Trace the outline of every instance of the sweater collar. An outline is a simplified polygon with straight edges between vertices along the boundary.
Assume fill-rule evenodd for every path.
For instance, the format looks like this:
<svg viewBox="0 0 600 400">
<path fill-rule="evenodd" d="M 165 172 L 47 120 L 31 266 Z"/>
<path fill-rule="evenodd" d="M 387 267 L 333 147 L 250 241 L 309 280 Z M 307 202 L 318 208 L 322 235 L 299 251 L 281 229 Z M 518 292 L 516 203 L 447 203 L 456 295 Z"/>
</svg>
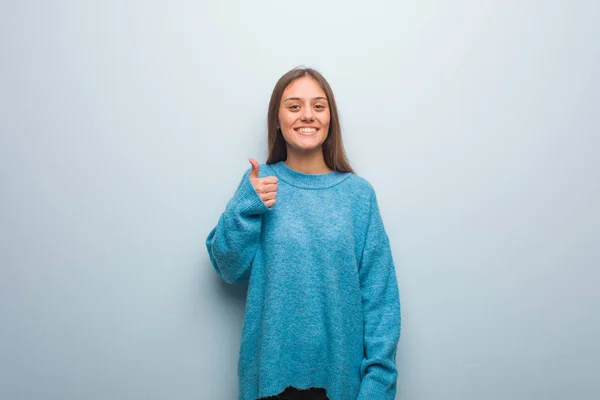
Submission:
<svg viewBox="0 0 600 400">
<path fill-rule="evenodd" d="M 341 182 L 350 176 L 352 173 L 334 171 L 322 174 L 308 174 L 297 171 L 287 166 L 284 161 L 280 161 L 271 165 L 278 178 L 289 184 L 300 188 L 311 189 L 321 189 L 333 186 Z"/>
</svg>

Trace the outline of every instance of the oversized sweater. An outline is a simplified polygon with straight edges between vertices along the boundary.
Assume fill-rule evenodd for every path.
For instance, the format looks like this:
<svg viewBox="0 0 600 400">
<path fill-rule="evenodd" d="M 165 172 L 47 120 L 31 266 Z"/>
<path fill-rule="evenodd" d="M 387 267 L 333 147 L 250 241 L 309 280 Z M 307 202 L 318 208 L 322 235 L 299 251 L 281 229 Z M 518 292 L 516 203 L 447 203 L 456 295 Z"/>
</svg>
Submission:
<svg viewBox="0 0 600 400">
<path fill-rule="evenodd" d="M 239 400 L 252 400 L 281 393 L 288 386 L 299 388 L 324 387 L 330 400 L 391 400 L 395 398 L 397 378 L 396 354 L 400 331 L 400 307 L 398 285 L 389 240 L 380 213 L 374 188 L 367 180 L 353 173 L 332 172 L 323 174 L 307 174 L 295 171 L 281 161 L 274 164 L 260 164 L 259 177 L 276 176 L 278 180 L 276 203 L 270 208 L 263 202 L 250 181 L 251 167 L 245 172 L 235 193 L 228 203 L 217 224 L 207 237 L 206 244 L 211 262 L 216 272 L 229 284 L 248 279 L 248 290 L 238 363 Z"/>
</svg>

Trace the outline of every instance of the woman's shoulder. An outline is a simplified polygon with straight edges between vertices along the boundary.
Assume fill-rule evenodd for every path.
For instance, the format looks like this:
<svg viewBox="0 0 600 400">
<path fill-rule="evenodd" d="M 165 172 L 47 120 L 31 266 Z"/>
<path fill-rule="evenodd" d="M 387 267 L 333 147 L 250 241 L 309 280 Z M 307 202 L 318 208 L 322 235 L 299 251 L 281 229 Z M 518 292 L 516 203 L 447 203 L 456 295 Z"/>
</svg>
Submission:
<svg viewBox="0 0 600 400">
<path fill-rule="evenodd" d="M 374 197 L 376 198 L 375 189 L 371 182 L 366 178 L 353 172 L 343 183 L 344 190 L 349 199 L 352 199 L 353 203 L 362 205 L 369 207 Z"/>
<path fill-rule="evenodd" d="M 351 186 L 353 191 L 354 190 L 357 192 L 364 193 L 369 196 L 376 191 L 371 182 L 366 178 L 362 176 L 355 173 L 350 173 L 350 176 L 346 180 L 347 184 Z"/>
</svg>

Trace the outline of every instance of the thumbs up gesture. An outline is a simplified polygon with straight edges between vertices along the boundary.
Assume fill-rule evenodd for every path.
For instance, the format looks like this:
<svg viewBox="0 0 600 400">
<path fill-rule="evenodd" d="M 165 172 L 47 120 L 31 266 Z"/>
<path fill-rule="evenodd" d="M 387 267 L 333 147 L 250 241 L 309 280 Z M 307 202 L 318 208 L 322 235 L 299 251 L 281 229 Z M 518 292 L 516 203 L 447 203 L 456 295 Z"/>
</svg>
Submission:
<svg viewBox="0 0 600 400">
<path fill-rule="evenodd" d="M 274 176 L 270 176 L 262 178 L 259 178 L 259 164 L 254 158 L 249 158 L 249 162 L 250 162 L 252 166 L 252 170 L 250 173 L 249 178 L 255 190 L 267 207 L 271 207 L 276 203 L 275 197 L 277 197 L 278 182 L 278 178 Z"/>
</svg>

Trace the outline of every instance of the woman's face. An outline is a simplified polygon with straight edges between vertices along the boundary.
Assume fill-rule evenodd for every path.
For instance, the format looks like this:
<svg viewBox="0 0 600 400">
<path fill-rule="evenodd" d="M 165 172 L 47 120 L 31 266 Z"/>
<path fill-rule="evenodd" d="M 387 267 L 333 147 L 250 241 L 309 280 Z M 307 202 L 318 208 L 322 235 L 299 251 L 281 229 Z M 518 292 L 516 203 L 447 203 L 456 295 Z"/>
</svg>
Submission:
<svg viewBox="0 0 600 400">
<path fill-rule="evenodd" d="M 311 77 L 301 77 L 289 84 L 284 91 L 281 98 L 278 116 L 278 123 L 288 147 L 301 151 L 307 151 L 319 149 L 327 137 L 329 129 L 330 117 L 330 111 L 325 93 L 316 80 Z"/>
</svg>

